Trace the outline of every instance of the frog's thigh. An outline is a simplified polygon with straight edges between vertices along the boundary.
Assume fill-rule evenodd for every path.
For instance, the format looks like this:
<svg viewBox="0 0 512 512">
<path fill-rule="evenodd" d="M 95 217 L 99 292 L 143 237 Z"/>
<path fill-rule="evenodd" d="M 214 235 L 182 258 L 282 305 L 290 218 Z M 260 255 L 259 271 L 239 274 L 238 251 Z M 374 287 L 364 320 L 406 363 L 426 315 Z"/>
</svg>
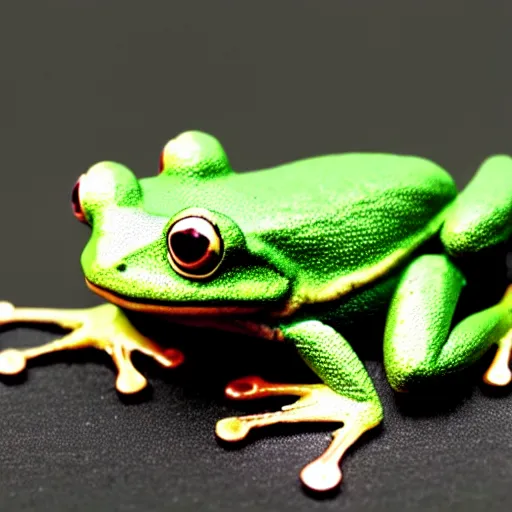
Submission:
<svg viewBox="0 0 512 512">
<path fill-rule="evenodd" d="M 505 155 L 497 155 L 487 159 L 464 190 L 460 193 L 450 210 L 441 232 L 441 238 L 449 254 L 458 255 L 477 252 L 488 247 L 504 242 L 512 236 L 512 158 Z"/>
<path fill-rule="evenodd" d="M 404 391 L 429 377 L 442 376 L 466 367 L 480 358 L 493 344 L 497 344 L 512 327 L 510 309 L 506 302 L 502 302 L 490 308 L 467 317 L 452 328 L 451 323 L 458 299 L 465 283 L 463 276 L 445 255 L 425 255 L 413 262 L 405 271 L 400 281 L 391 303 L 386 326 L 384 344 L 384 362 L 389 382 L 396 391 Z"/>
</svg>

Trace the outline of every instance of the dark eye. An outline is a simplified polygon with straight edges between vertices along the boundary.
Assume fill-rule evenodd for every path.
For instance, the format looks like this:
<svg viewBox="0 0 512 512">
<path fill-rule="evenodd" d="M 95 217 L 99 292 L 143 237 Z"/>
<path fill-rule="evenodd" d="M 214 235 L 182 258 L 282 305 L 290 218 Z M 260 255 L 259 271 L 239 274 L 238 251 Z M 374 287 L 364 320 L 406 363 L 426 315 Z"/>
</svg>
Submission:
<svg viewBox="0 0 512 512">
<path fill-rule="evenodd" d="M 71 199 L 72 208 L 74 216 L 81 222 L 87 223 L 80 199 L 80 186 L 81 176 L 75 184 L 72 190 Z"/>
<path fill-rule="evenodd" d="M 222 240 L 215 226 L 205 219 L 193 216 L 179 220 L 170 227 L 168 234 L 168 255 L 170 263 L 179 274 L 186 277 L 205 278 L 210 276 L 218 267 L 222 259 L 223 247 Z"/>
</svg>

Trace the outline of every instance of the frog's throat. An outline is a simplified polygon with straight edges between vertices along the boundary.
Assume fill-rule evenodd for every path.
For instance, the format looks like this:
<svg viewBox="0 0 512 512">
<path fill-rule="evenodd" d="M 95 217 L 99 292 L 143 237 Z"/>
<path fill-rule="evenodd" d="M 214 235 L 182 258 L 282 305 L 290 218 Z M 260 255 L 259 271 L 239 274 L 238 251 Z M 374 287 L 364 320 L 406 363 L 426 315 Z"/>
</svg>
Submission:
<svg viewBox="0 0 512 512">
<path fill-rule="evenodd" d="M 88 288 L 98 295 L 106 299 L 107 301 L 125 309 L 153 314 L 169 316 L 210 316 L 248 315 L 253 314 L 261 310 L 261 308 L 253 307 L 244 307 L 190 306 L 175 306 L 156 302 L 132 300 L 100 287 L 92 283 L 87 279 L 85 279 Z"/>
<path fill-rule="evenodd" d="M 274 317 L 284 317 L 292 315 L 304 305 L 333 301 L 338 299 L 370 283 L 374 282 L 388 274 L 391 270 L 406 261 L 412 254 L 417 249 L 440 230 L 452 205 L 451 202 L 439 213 L 421 230 L 407 239 L 403 246 L 399 248 L 392 253 L 375 264 L 339 278 L 320 288 L 305 284 L 296 286 L 297 293 L 292 295 L 283 309 L 274 313 Z"/>
</svg>

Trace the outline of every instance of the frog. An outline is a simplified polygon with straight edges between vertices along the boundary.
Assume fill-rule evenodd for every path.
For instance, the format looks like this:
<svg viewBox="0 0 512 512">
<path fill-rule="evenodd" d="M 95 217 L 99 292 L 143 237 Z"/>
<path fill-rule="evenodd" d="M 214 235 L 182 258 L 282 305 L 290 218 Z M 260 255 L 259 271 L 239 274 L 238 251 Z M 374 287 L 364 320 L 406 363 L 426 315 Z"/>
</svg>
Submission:
<svg viewBox="0 0 512 512">
<path fill-rule="evenodd" d="M 512 241 L 512 157 L 500 153 L 486 158 L 465 188 L 460 192 L 449 172 L 429 159 L 412 155 L 371 152 L 334 153 L 305 158 L 250 172 L 235 171 L 219 139 L 205 132 L 193 130 L 176 135 L 161 149 L 158 170 L 153 176 L 138 179 L 133 171 L 121 163 L 110 161 L 97 162 L 80 176 L 71 193 L 73 215 L 92 231 L 80 258 L 86 285 L 106 302 L 86 309 L 59 309 L 16 307 L 7 301 L 0 303 L 0 324 L 26 322 L 55 324 L 68 331 L 64 336 L 39 347 L 3 349 L 0 353 L 0 374 L 13 375 L 25 371 L 28 361 L 48 353 L 92 347 L 108 352 L 116 367 L 116 390 L 122 395 L 135 395 L 147 387 L 148 381 L 131 361 L 132 352 L 142 352 L 167 369 L 184 363 L 182 351 L 155 342 L 134 326 L 127 313 L 135 311 L 147 318 L 164 318 L 177 325 L 193 326 L 291 345 L 320 381 L 306 384 L 270 382 L 259 376 L 242 376 L 227 384 L 224 395 L 237 401 L 284 395 L 296 400 L 276 411 L 218 419 L 215 434 L 227 443 L 241 441 L 253 429 L 279 423 L 323 422 L 339 424 L 326 450 L 302 469 L 299 479 L 306 488 L 319 493 L 339 488 L 342 479 L 341 462 L 347 450 L 364 434 L 380 425 L 385 417 L 381 400 L 360 356 L 344 333 L 349 322 L 369 322 L 376 312 L 384 312 L 382 345 L 383 367 L 389 384 L 396 393 L 406 393 L 435 380 L 451 377 L 476 364 L 492 347 L 497 350 L 483 378 L 486 384 L 503 387 L 512 381 L 509 365 L 512 349 L 512 286 L 505 286 L 498 300 L 454 321 L 455 312 L 469 280 L 460 262 Z"/>
</svg>

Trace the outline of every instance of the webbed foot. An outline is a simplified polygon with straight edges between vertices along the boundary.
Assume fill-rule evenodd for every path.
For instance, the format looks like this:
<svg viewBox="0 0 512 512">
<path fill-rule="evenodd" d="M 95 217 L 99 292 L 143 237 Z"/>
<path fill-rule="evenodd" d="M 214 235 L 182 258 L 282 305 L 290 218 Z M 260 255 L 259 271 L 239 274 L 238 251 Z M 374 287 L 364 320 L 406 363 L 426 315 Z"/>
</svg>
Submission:
<svg viewBox="0 0 512 512">
<path fill-rule="evenodd" d="M 87 348 L 91 347 L 103 350 L 111 356 L 118 371 L 116 382 L 116 388 L 120 393 L 127 394 L 137 393 L 147 386 L 147 380 L 133 365 L 131 359 L 132 352 L 139 351 L 152 358 L 166 368 L 176 367 L 184 361 L 182 353 L 174 349 L 164 349 L 141 334 L 134 328 L 121 309 L 111 304 L 85 309 L 68 310 L 33 308 L 16 308 L 8 302 L 1 302 L 0 307 L 0 324 L 34 322 L 55 324 L 72 332 L 59 339 L 38 347 L 21 349 L 7 349 L 0 352 L 0 374 L 9 375 L 18 374 L 24 370 L 28 360 L 47 354 L 65 350 Z"/>
<path fill-rule="evenodd" d="M 379 403 L 374 401 L 360 401 L 342 396 L 323 384 L 299 385 L 275 384 L 269 383 L 258 377 L 247 377 L 231 382 L 226 389 L 226 397 L 239 400 L 260 398 L 270 396 L 290 395 L 300 397 L 296 402 L 285 406 L 280 411 L 276 412 L 237 417 L 225 418 L 217 423 L 216 434 L 225 441 L 237 441 L 245 438 L 252 428 L 284 422 L 288 423 L 303 422 L 343 422 L 343 427 L 333 432 L 331 444 L 321 456 L 303 468 L 300 477 L 303 484 L 314 491 L 328 491 L 339 485 L 342 479 L 342 475 L 339 464 L 346 451 L 364 432 L 378 425 L 382 419 L 382 409 Z"/>
</svg>

